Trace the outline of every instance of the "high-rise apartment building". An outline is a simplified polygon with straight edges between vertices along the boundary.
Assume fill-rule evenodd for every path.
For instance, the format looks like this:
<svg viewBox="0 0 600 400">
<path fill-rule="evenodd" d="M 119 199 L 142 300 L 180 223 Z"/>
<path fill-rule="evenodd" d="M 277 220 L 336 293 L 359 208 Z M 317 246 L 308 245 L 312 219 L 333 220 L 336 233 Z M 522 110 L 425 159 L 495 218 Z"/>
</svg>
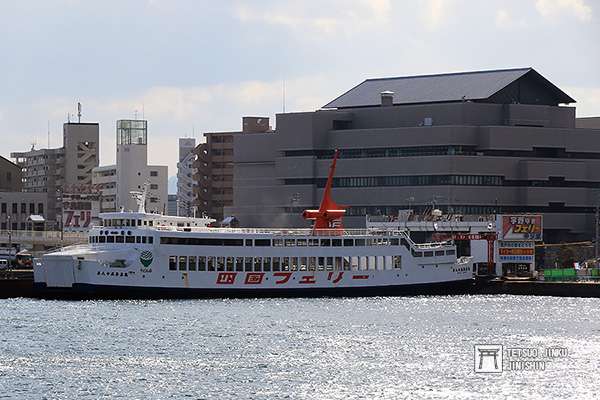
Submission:
<svg viewBox="0 0 600 400">
<path fill-rule="evenodd" d="M 198 145 L 194 150 L 196 157 L 194 165 L 196 169 L 195 179 L 197 183 L 195 200 L 197 205 L 198 212 L 219 220 L 224 219 L 224 207 L 229 207 L 233 205 L 233 179 L 234 135 L 271 132 L 268 117 L 242 117 L 242 131 L 222 132 L 208 132 L 203 134 L 207 142 Z"/>
<path fill-rule="evenodd" d="M 101 191 L 101 212 L 114 211 L 121 209 L 133 210 L 137 208 L 136 202 L 131 196 L 130 191 L 143 191 L 145 183 L 149 183 L 149 190 L 147 198 L 146 210 L 150 212 L 167 213 L 167 195 L 168 167 L 148 165 L 147 148 L 148 140 L 146 120 L 118 120 L 116 127 L 116 164 L 94 168 L 93 173 L 93 184 L 98 185 Z"/>
<path fill-rule="evenodd" d="M 194 165 L 197 155 L 193 152 L 196 146 L 196 142 L 194 138 L 179 138 L 179 161 L 177 165 L 178 170 L 177 173 L 177 213 L 181 216 L 193 216 L 195 204 L 195 188 L 197 184 L 194 178 L 196 171 Z"/>
<path fill-rule="evenodd" d="M 75 186 L 90 185 L 92 180 L 92 169 L 99 164 L 99 123 L 66 122 L 63 126 L 63 147 L 57 148 L 37 149 L 33 148 L 27 152 L 17 152 L 11 153 L 11 157 L 15 158 L 22 172 L 22 191 L 27 192 L 47 192 L 47 215 L 49 220 L 54 221 L 62 214 L 61 201 L 61 194 L 66 186 Z"/>
</svg>

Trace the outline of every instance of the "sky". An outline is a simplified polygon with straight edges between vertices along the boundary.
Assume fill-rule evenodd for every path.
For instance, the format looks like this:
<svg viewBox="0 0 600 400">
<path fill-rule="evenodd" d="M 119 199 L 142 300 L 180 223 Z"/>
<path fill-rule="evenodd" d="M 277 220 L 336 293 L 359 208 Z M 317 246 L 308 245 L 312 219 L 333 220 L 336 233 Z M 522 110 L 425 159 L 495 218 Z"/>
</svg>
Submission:
<svg viewBox="0 0 600 400">
<path fill-rule="evenodd" d="M 48 147 L 48 126 L 50 131 L 50 147 L 62 146 L 62 124 L 77 111 L 77 102 L 82 102 L 83 122 L 100 122 L 100 165 L 115 162 L 115 120 L 142 117 L 149 121 L 149 162 L 169 166 L 169 175 L 176 175 L 177 137 L 195 137 L 202 142 L 202 132 L 240 130 L 242 116 L 269 116 L 273 126 L 276 112 L 313 111 L 367 78 L 521 67 L 532 67 L 577 100 L 577 116 L 600 116 L 600 0 L 315 0 L 293 1 L 261 0 L 252 1 L 150 0 L 0 0 L 0 154 L 8 158 L 9 152 Z"/>
</svg>

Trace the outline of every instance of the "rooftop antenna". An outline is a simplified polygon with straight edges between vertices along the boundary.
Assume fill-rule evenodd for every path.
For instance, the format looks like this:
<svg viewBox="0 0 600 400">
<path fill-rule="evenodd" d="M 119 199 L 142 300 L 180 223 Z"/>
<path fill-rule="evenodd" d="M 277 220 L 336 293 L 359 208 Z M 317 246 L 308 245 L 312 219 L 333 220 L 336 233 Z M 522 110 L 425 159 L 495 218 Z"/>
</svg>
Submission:
<svg viewBox="0 0 600 400">
<path fill-rule="evenodd" d="M 148 180 L 144 183 L 144 187 L 143 191 L 130 191 L 130 194 L 132 198 L 136 201 L 138 208 L 138 213 L 146 213 L 145 206 L 148 190 L 150 183 Z"/>
<path fill-rule="evenodd" d="M 48 119 L 47 124 L 47 140 L 48 150 L 50 147 L 50 122 Z"/>
<path fill-rule="evenodd" d="M 70 115 L 71 115 L 68 111 L 67 116 L 68 123 L 70 123 Z"/>
<path fill-rule="evenodd" d="M 286 111 L 286 94 L 285 79 L 283 80 L 282 89 L 282 105 L 283 113 L 287 112 Z"/>
<path fill-rule="evenodd" d="M 78 119 L 78 123 L 81 123 L 82 107 L 80 102 L 77 103 L 77 108 L 78 112 L 77 113 Z"/>
</svg>

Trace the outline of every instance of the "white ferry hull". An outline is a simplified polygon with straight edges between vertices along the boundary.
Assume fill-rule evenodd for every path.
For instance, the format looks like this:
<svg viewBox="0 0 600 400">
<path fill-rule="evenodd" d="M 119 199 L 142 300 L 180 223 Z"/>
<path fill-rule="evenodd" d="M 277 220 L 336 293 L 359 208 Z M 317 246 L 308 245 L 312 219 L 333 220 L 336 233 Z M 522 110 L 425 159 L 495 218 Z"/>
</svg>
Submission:
<svg viewBox="0 0 600 400">
<path fill-rule="evenodd" d="M 71 288 L 57 287 L 47 287 L 45 283 L 35 283 L 35 292 L 38 297 L 50 299 L 177 299 L 204 298 L 270 298 L 277 297 L 281 298 L 300 297 L 360 297 L 385 296 L 451 295 L 470 294 L 474 288 L 474 278 L 447 282 L 377 286 L 338 287 L 330 288 L 321 287 L 269 289 L 249 288 L 245 289 L 231 288 L 180 288 L 158 287 L 142 287 L 115 285 L 98 285 L 83 283 L 75 283 Z"/>
</svg>

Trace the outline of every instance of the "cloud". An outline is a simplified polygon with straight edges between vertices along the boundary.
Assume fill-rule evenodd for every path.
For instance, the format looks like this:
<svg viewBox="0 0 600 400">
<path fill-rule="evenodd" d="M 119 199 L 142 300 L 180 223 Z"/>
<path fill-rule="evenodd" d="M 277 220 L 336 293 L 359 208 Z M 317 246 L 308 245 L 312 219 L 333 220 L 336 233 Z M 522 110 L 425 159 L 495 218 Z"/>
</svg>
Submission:
<svg viewBox="0 0 600 400">
<path fill-rule="evenodd" d="M 578 102 L 575 104 L 578 117 L 582 117 L 586 116 L 595 117 L 600 116 L 600 87 L 581 87 L 567 86 L 563 89 Z"/>
<path fill-rule="evenodd" d="M 424 21 L 427 28 L 431 30 L 437 30 L 443 22 L 449 11 L 449 4 L 448 0 L 427 0 L 425 3 L 425 8 L 422 14 L 422 18 Z"/>
<path fill-rule="evenodd" d="M 545 18 L 556 18 L 562 15 L 566 12 L 571 14 L 582 21 L 590 21 L 592 18 L 592 8 L 587 4 L 585 0 L 536 0 L 535 5 L 538 12 Z"/>
<path fill-rule="evenodd" d="M 255 22 L 281 26 L 299 34 L 328 35 L 340 34 L 350 35 L 374 27 L 380 27 L 388 23 L 392 8 L 390 0 L 330 0 L 319 3 L 315 8 L 304 2 L 285 3 L 274 2 L 259 9 L 253 3 L 247 5 L 239 1 L 234 8 L 234 14 L 237 19 L 246 23 Z"/>
<path fill-rule="evenodd" d="M 71 113 L 71 121 L 78 101 L 83 105 L 83 121 L 100 122 L 100 147 L 101 165 L 114 163 L 115 137 L 114 133 L 115 121 L 119 119 L 134 118 L 134 111 L 137 111 L 137 117 L 142 119 L 142 111 L 149 122 L 149 159 L 152 163 L 169 166 L 169 174 L 174 175 L 176 170 L 177 138 L 190 135 L 194 129 L 199 143 L 202 139 L 201 132 L 240 130 L 242 116 L 251 115 L 271 117 L 271 125 L 275 125 L 274 114 L 282 111 L 283 82 L 275 80 L 269 81 L 252 80 L 200 86 L 156 86 L 121 96 L 73 98 L 67 97 L 46 97 L 37 99 L 28 108 L 15 104 L 4 110 L 4 130 L 9 133 L 11 127 L 19 131 L 19 138 L 1 150 L 5 152 L 27 150 L 34 141 L 41 147 L 46 147 L 47 120 L 51 121 L 52 141 L 51 146 L 58 147 L 62 139 L 61 126 L 67 119 L 67 114 Z M 303 76 L 286 81 L 286 111 L 308 111 L 317 109 L 332 98 L 331 85 L 336 83 L 322 76 Z"/>
</svg>

